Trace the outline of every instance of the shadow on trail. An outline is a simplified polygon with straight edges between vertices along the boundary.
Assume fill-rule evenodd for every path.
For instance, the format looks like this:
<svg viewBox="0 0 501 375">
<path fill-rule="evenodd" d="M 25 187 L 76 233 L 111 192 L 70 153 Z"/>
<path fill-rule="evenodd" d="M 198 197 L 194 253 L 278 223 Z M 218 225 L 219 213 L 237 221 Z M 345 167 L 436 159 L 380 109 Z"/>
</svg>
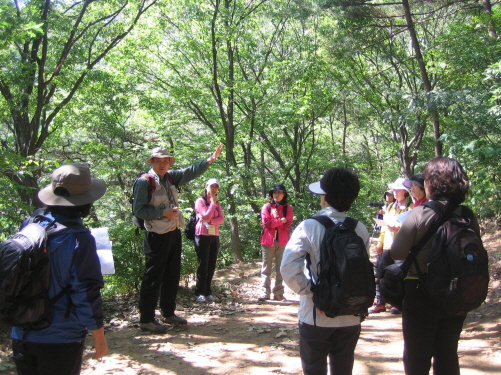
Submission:
<svg viewBox="0 0 501 375">
<path fill-rule="evenodd" d="M 239 301 L 243 310 L 225 316 L 220 313 L 226 310 L 218 304 L 199 306 L 195 304 L 189 307 L 185 306 L 185 317 L 190 321 L 186 329 L 174 328 L 165 335 L 151 335 L 141 332 L 137 324 L 129 328 L 124 328 L 113 333 L 113 338 L 109 335 L 110 356 L 116 356 L 131 369 L 140 368 L 141 374 L 228 374 L 246 373 L 251 370 L 256 374 L 257 368 L 262 369 L 264 373 L 273 373 L 285 366 L 284 357 L 294 359 L 297 364 L 288 370 L 288 374 L 301 374 L 301 369 L 298 354 L 296 304 L 292 302 L 274 302 L 259 304 L 253 302 Z M 100 367 L 96 363 L 95 371 Z M 281 319 L 271 318 L 277 316 Z"/>
</svg>

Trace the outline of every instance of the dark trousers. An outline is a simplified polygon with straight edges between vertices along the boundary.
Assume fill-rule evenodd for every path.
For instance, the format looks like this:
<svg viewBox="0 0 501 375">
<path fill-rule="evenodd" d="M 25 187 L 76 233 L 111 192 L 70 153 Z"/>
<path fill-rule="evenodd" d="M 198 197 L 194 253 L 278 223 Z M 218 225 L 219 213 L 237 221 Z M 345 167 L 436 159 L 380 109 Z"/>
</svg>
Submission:
<svg viewBox="0 0 501 375">
<path fill-rule="evenodd" d="M 457 351 L 458 343 L 465 316 L 448 316 L 444 313 L 430 300 L 424 294 L 419 285 L 419 280 L 405 280 L 405 294 L 402 313 L 402 323 L 404 342 L 404 366 L 406 375 L 428 375 L 433 357 L 433 375 L 459 375 L 460 373 Z"/>
<path fill-rule="evenodd" d="M 143 243 L 146 261 L 145 268 L 140 291 L 140 301 L 139 306 L 141 323 L 147 323 L 154 320 L 157 302 L 160 296 L 160 308 L 164 317 L 168 317 L 174 315 L 176 304 L 176 299 L 180 280 L 181 260 L 181 253 L 182 243 L 180 230 L 178 229 L 160 235 L 152 232 L 146 232 Z"/>
<path fill-rule="evenodd" d="M 195 293 L 197 296 L 202 295 L 206 296 L 212 294 L 211 284 L 215 270 L 220 244 L 219 236 L 211 236 L 201 235 L 199 236 L 195 236 L 195 249 L 198 260 L 198 264 Z"/>
<path fill-rule="evenodd" d="M 23 342 L 23 340 L 12 339 L 12 345 L 13 355 L 19 375 L 76 375 L 80 374 L 85 340 L 79 342 L 73 343 L 56 344 Z"/>
<path fill-rule="evenodd" d="M 383 250 L 382 254 L 377 254 L 376 263 L 376 299 L 378 300 L 378 304 L 383 305 L 386 303 L 380 291 L 379 282 L 379 278 L 384 268 L 395 263 L 395 262 L 391 256 L 389 250 Z"/>
<path fill-rule="evenodd" d="M 354 360 L 354 352 L 361 330 L 361 325 L 334 328 L 326 327 L 317 327 L 301 322 L 299 323 L 300 343 L 300 354 L 304 375 L 322 375 L 327 374 L 327 356 L 329 358 L 330 375 L 352 375 Z"/>
</svg>

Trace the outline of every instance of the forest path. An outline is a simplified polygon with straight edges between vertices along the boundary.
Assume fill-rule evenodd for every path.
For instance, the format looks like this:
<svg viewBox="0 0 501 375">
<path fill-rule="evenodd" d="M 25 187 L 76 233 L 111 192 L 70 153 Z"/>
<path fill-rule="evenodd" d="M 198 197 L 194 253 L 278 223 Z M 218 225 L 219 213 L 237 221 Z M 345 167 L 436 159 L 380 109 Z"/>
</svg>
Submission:
<svg viewBox="0 0 501 375">
<path fill-rule="evenodd" d="M 287 302 L 268 301 L 264 303 L 256 303 L 260 288 L 260 262 L 237 265 L 218 272 L 214 281 L 217 291 L 218 302 L 210 304 L 197 304 L 189 289 L 182 289 L 179 298 L 180 311 L 190 322 L 185 329 L 173 327 L 166 335 L 148 335 L 139 330 L 137 315 L 133 314 L 127 319 L 122 319 L 118 309 L 107 331 L 110 353 L 103 361 L 90 360 L 91 350 L 86 354 L 83 375 L 126 374 L 178 374 L 182 375 L 209 374 L 243 375 L 248 374 L 302 374 L 299 356 L 297 318 L 298 296 L 286 289 Z M 401 330 L 401 316 L 387 313 L 371 314 L 362 324 L 362 331 L 355 353 L 354 375 L 373 375 L 378 374 L 395 375 L 404 374 L 402 360 L 403 340 Z M 486 303 L 478 310 L 469 314 L 461 338 L 458 351 L 463 375 L 501 374 L 501 307 L 499 303 Z"/>
<path fill-rule="evenodd" d="M 209 304 L 196 304 L 191 286 L 181 288 L 178 297 L 178 314 L 187 318 L 190 324 L 184 327 L 173 327 L 164 335 L 151 335 L 140 331 L 137 309 L 137 301 L 129 300 L 106 301 L 106 332 L 110 353 L 100 361 L 92 360 L 92 338 L 90 334 L 86 344 L 82 375 L 128 374 L 133 375 L 157 375 L 161 374 L 196 375 L 214 374 L 225 375 L 302 374 L 299 355 L 297 318 L 298 296 L 286 288 L 286 301 L 256 302 L 260 289 L 260 261 L 235 265 L 217 272 L 213 283 L 217 302 Z M 491 255 L 491 286 L 487 301 L 477 310 L 468 315 L 459 344 L 459 352 L 462 375 L 501 375 L 501 253 L 501 230 L 484 236 L 484 243 Z M 355 353 L 354 375 L 404 375 L 402 360 L 403 342 L 401 330 L 401 316 L 387 313 L 371 314 L 362 324 L 362 331 Z M 8 345 L 3 344 L 0 353 L 0 374 L 16 374 Z"/>
</svg>

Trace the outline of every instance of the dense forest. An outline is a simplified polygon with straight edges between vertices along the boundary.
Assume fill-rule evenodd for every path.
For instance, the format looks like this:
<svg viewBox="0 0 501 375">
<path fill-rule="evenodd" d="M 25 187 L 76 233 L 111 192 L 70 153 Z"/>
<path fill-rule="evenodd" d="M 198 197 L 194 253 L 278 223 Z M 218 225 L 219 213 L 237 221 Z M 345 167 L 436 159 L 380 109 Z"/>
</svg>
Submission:
<svg viewBox="0 0 501 375">
<path fill-rule="evenodd" d="M 135 176 L 149 168 L 146 160 L 152 147 L 163 145 L 178 159 L 171 168 L 184 168 L 209 156 L 220 142 L 225 146 L 222 154 L 205 175 L 179 189 L 183 212 L 187 218 L 208 177 L 216 177 L 221 183 L 220 199 L 227 219 L 221 233 L 220 266 L 259 257 L 260 207 L 265 203 L 268 189 L 277 181 L 286 184 L 297 222 L 319 210 L 318 198 L 307 193 L 307 186 L 332 166 L 343 166 L 357 172 L 363 188 L 350 213 L 371 228 L 375 210 L 368 201 L 381 201 L 388 182 L 420 172 L 428 160 L 436 156 L 453 156 L 465 167 L 471 182 L 468 203 L 481 219 L 501 217 L 500 181 L 501 171 L 501 8 L 498 1 L 482 0 L 119 0 L 0 0 L 0 240 L 14 233 L 22 219 L 38 206 L 37 191 L 48 183 L 52 169 L 66 162 L 88 162 L 94 175 L 107 181 L 108 193 L 96 203 L 88 227 L 108 227 L 113 246 L 117 272 L 107 284 L 109 293 L 135 292 L 140 280 L 142 264 L 142 233 L 136 234 L 129 201 Z M 197 265 L 192 242 L 184 241 L 183 274 L 189 277 Z"/>
</svg>

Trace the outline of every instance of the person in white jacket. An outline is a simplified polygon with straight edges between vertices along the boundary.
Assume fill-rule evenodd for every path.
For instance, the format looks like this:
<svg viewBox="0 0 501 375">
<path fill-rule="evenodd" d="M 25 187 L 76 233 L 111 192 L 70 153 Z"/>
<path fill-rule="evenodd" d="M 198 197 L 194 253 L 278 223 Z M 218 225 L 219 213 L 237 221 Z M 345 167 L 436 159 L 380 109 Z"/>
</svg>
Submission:
<svg viewBox="0 0 501 375">
<path fill-rule="evenodd" d="M 300 339 L 300 355 L 304 374 L 311 375 L 318 375 L 327 374 L 327 358 L 329 358 L 330 373 L 338 375 L 351 375 L 354 362 L 354 352 L 361 330 L 360 317 L 352 315 L 343 315 L 332 318 L 327 317 L 322 311 L 316 310 L 316 323 L 313 315 L 314 307 L 309 276 L 305 268 L 305 259 L 308 253 L 312 264 L 317 264 L 320 257 L 320 247 L 325 231 L 324 226 L 316 220 L 307 219 L 297 226 L 285 248 L 281 266 L 281 271 L 285 284 L 296 293 L 300 295 L 300 301 L 298 314 Z M 308 189 L 314 194 L 320 195 L 320 204 L 322 208 L 316 215 L 326 215 L 336 223 L 345 221 L 346 213 L 358 195 L 360 188 L 358 177 L 351 172 L 344 168 L 332 168 L 326 172 L 320 181 L 310 184 Z M 369 255 L 369 234 L 366 228 L 362 223 L 358 222 L 355 232 L 363 239 Z M 311 267 L 312 277 L 317 278 L 316 267 Z"/>
</svg>

